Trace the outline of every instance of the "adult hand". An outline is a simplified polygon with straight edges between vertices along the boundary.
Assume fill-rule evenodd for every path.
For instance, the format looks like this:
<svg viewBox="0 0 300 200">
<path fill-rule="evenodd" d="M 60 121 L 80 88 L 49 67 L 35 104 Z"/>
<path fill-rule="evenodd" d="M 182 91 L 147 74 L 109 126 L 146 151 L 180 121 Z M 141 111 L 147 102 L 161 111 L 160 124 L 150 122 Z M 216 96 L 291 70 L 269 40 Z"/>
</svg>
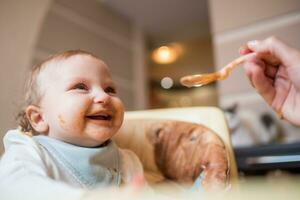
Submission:
<svg viewBox="0 0 300 200">
<path fill-rule="evenodd" d="M 247 45 L 240 49 L 240 54 L 244 55 L 245 54 L 253 53 L 253 56 L 249 57 L 244 64 L 245 71 L 252 85 L 271 107 L 280 115 L 287 120 L 296 125 L 300 126 L 300 52 L 284 43 L 280 40 L 274 37 L 271 37 L 264 40 L 256 40 L 248 42 Z"/>
</svg>

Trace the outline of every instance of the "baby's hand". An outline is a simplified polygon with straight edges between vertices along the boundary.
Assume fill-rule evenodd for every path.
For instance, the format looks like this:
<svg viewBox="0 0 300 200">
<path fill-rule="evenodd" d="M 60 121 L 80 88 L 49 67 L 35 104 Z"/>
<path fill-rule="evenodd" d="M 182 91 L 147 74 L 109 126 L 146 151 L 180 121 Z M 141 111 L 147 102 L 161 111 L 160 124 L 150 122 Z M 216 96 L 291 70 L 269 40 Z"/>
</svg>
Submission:
<svg viewBox="0 0 300 200">
<path fill-rule="evenodd" d="M 146 183 L 146 181 L 143 174 L 138 174 L 133 177 L 132 178 L 126 185 L 121 188 L 121 192 L 125 194 L 126 195 L 131 196 L 135 195 L 134 196 L 138 195 L 144 190 Z"/>
<path fill-rule="evenodd" d="M 142 174 L 137 174 L 137 176 L 136 174 L 128 184 L 128 187 L 137 188 L 141 188 L 145 186 L 146 185 L 146 181 L 144 175 Z"/>
</svg>

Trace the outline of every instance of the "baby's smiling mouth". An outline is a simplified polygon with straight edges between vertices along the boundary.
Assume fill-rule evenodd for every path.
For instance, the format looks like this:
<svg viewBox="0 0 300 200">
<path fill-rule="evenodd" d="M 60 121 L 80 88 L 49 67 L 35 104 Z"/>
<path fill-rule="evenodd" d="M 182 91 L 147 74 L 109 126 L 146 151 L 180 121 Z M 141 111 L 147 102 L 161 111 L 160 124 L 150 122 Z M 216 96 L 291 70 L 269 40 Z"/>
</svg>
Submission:
<svg viewBox="0 0 300 200">
<path fill-rule="evenodd" d="M 106 120 L 108 121 L 112 119 L 112 116 L 109 114 L 102 113 L 100 114 L 96 114 L 85 116 L 89 119 L 94 120 Z"/>
</svg>

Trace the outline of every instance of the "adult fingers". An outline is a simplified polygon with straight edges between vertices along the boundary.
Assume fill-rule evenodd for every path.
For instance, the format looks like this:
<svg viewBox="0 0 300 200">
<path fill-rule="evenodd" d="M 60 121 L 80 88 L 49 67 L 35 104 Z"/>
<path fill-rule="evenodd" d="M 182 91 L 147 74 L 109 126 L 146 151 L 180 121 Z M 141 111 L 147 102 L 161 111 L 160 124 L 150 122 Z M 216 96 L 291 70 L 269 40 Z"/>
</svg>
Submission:
<svg viewBox="0 0 300 200">
<path fill-rule="evenodd" d="M 244 45 L 240 47 L 239 50 L 239 54 L 242 55 L 243 55 L 253 52 L 250 48 L 249 50 L 249 47 L 246 45 Z"/>
<path fill-rule="evenodd" d="M 265 99 L 267 103 L 271 105 L 273 101 L 275 93 L 275 89 L 273 85 L 274 81 L 275 80 L 271 79 L 265 75 L 264 70 L 261 66 L 254 62 L 246 62 L 244 65 L 245 70 L 248 77 L 253 87 L 256 88 L 257 92 Z"/>
<path fill-rule="evenodd" d="M 289 67 L 291 55 L 295 51 L 280 40 L 275 37 L 270 37 L 268 38 L 264 40 L 256 40 L 250 41 L 247 43 L 247 47 L 254 52 L 255 52 L 259 54 L 265 59 L 268 61 L 271 61 L 272 64 L 277 63 L 277 65 L 281 63 L 282 63 L 286 66 Z"/>
<path fill-rule="evenodd" d="M 256 63 L 265 69 L 264 71 L 267 77 L 274 78 L 278 70 L 278 66 L 276 64 L 274 67 L 274 65 L 267 62 L 265 60 L 260 54 L 257 53 L 247 59 L 247 61 L 254 62 Z M 249 49 L 247 45 L 244 45 L 240 47 L 239 51 L 240 55 L 243 55 L 248 54 L 254 52 L 250 49 Z"/>
<path fill-rule="evenodd" d="M 266 63 L 265 65 L 265 69 L 264 72 L 267 77 L 274 79 L 278 71 L 279 67 L 271 65 Z"/>
</svg>

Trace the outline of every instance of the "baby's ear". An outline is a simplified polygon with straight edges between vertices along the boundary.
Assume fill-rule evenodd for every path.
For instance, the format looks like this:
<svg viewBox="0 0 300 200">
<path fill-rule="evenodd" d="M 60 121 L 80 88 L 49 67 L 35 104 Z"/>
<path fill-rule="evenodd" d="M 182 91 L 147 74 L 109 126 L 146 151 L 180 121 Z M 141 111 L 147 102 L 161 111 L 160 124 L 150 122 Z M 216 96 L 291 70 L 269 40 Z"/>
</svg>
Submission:
<svg viewBox="0 0 300 200">
<path fill-rule="evenodd" d="M 31 125 L 36 132 L 42 133 L 46 134 L 47 133 L 49 128 L 48 123 L 43 119 L 42 110 L 37 106 L 31 105 L 26 108 L 26 116 L 28 119 Z"/>
</svg>

